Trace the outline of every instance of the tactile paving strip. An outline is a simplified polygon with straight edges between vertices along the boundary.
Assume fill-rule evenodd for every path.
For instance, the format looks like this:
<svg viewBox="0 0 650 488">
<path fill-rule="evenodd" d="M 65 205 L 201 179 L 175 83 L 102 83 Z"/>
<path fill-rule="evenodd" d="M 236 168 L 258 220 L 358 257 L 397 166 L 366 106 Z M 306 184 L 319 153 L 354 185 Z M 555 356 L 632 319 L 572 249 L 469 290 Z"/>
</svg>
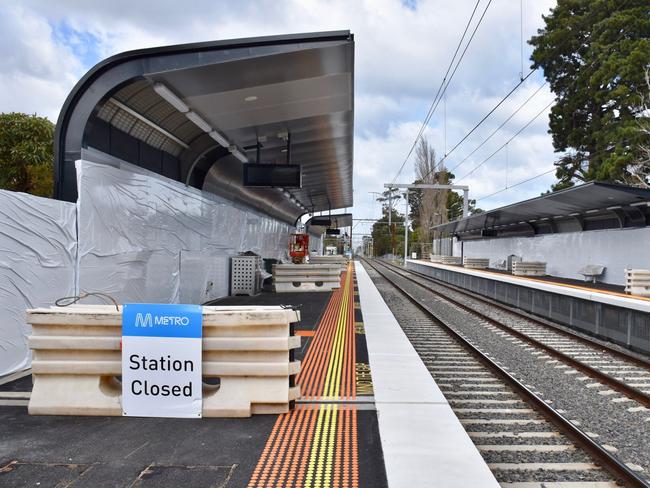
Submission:
<svg viewBox="0 0 650 488">
<path fill-rule="evenodd" d="M 353 265 L 350 263 L 346 272 L 342 274 L 340 288 L 333 293 L 323 318 L 319 324 L 297 379 L 304 399 L 319 399 L 325 402 L 308 405 L 298 405 L 293 411 L 278 417 L 249 483 L 248 488 L 277 487 L 334 487 L 357 488 L 359 481 L 357 410 L 354 405 L 325 403 L 329 400 L 352 400 L 356 398 L 356 362 Z"/>
</svg>

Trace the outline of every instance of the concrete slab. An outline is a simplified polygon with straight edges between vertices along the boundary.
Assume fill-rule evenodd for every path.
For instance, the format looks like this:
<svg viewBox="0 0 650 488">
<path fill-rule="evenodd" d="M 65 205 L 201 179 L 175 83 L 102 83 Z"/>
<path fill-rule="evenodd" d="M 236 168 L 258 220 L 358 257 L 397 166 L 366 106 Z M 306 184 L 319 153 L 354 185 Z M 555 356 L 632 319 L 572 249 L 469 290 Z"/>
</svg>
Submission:
<svg viewBox="0 0 650 488">
<path fill-rule="evenodd" d="M 370 362 L 376 403 L 431 403 L 447 405 L 447 401 L 419 357 L 411 354 L 382 354 L 369 352 Z"/>
<path fill-rule="evenodd" d="M 389 488 L 423 486 L 423 480 L 428 480 L 426 486 L 438 486 L 448 488 L 458 488 L 477 487 L 486 488 L 499 486 L 496 480 L 449 406 L 445 404 L 378 404 L 379 418 L 379 428 L 384 455 Z"/>
<path fill-rule="evenodd" d="M 389 488 L 421 486 L 424 479 L 432 486 L 459 487 L 476 486 L 497 488 L 499 485 L 423 363 L 360 262 L 356 262 L 355 266 L 374 388 L 375 401 L 378 414 L 379 430 Z"/>
</svg>

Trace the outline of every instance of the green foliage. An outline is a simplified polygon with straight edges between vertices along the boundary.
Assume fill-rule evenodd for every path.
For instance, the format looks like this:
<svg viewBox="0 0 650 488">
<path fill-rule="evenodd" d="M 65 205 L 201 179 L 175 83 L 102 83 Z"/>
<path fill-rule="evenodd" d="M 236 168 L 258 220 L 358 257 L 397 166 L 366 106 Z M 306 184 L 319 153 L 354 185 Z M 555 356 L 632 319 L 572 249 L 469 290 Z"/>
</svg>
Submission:
<svg viewBox="0 0 650 488">
<path fill-rule="evenodd" d="M 458 220 L 462 218 L 463 210 L 463 198 L 462 194 L 451 191 L 448 193 L 447 206 L 447 213 L 448 221 Z M 476 207 L 476 199 L 469 199 L 468 207 L 470 215 L 478 214 L 483 212 L 483 210 Z"/>
<path fill-rule="evenodd" d="M 627 165 L 639 159 L 640 146 L 647 142 L 647 137 L 637 128 L 643 119 L 641 97 L 643 91 L 645 70 L 650 66 L 650 7 L 647 0 L 558 0 L 557 6 L 544 19 L 546 25 L 529 42 L 534 46 L 533 67 L 541 67 L 557 100 L 550 114 L 550 130 L 556 152 L 569 152 L 556 163 L 558 182 L 554 190 L 572 186 L 576 180 L 620 180 L 625 178 Z"/>
<path fill-rule="evenodd" d="M 392 241 L 390 228 L 388 224 L 388 206 L 386 203 L 383 207 L 382 218 L 373 225 L 371 233 L 373 240 L 373 248 L 375 256 L 380 256 L 392 253 Z M 395 254 L 403 257 L 404 235 L 403 214 L 401 214 L 393 208 L 391 217 L 392 221 L 395 245 Z"/>
<path fill-rule="evenodd" d="M 38 196 L 51 197 L 53 192 L 53 143 L 54 125 L 46 118 L 20 113 L 1 113 L 0 118 L 0 188 L 10 190 L 30 193 Z"/>
</svg>

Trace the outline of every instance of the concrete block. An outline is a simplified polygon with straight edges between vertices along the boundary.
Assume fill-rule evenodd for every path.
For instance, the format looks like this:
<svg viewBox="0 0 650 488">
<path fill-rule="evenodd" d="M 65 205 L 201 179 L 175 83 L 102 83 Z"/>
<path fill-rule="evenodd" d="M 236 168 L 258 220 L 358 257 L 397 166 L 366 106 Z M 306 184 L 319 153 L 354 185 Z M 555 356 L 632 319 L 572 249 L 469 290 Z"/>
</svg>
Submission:
<svg viewBox="0 0 650 488">
<path fill-rule="evenodd" d="M 514 261 L 512 264 L 512 271 L 513 275 L 520 276 L 542 276 L 546 275 L 546 262 L 532 261 Z"/>
<path fill-rule="evenodd" d="M 650 270 L 640 269 L 625 269 L 625 275 L 626 281 L 625 292 L 634 295 L 646 297 L 650 297 Z"/>
<path fill-rule="evenodd" d="M 333 289 L 340 288 L 340 265 L 335 263 L 327 264 L 285 264 L 273 266 L 273 279 L 274 291 L 279 292 L 329 291 Z"/>
<path fill-rule="evenodd" d="M 275 306 L 235 306 L 207 307 L 203 308 L 202 370 L 204 379 L 220 378 L 218 387 L 204 382 L 203 417 L 247 417 L 257 413 L 281 413 L 289 411 L 289 402 L 299 397 L 299 386 L 290 387 L 290 377 L 297 375 L 300 370 L 300 361 L 290 361 L 290 349 L 300 348 L 300 337 L 290 335 L 290 323 L 300 321 L 299 312 Z M 121 374 L 121 307 L 94 305 L 86 306 L 76 305 L 71 307 L 27 310 L 27 318 L 33 330 L 28 342 L 33 352 L 33 365 L 34 385 L 28 408 L 30 414 L 45 415 L 121 415 L 121 383 L 115 378 Z"/>
<path fill-rule="evenodd" d="M 464 257 L 463 262 L 463 267 L 471 269 L 487 269 L 489 266 L 489 259 L 485 258 L 476 258 Z"/>
</svg>

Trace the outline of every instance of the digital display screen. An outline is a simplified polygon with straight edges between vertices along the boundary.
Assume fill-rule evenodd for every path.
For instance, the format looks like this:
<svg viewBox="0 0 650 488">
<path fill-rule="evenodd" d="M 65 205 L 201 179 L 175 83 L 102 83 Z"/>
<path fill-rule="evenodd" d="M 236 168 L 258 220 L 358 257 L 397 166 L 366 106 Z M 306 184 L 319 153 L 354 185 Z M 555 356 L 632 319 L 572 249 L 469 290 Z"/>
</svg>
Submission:
<svg viewBox="0 0 650 488">
<path fill-rule="evenodd" d="M 293 164 L 270 164 L 248 163 L 243 165 L 243 185 L 250 187 L 270 187 L 301 188 L 301 166 Z"/>
<path fill-rule="evenodd" d="M 326 229 L 326 235 L 340 235 L 340 229 Z"/>
<path fill-rule="evenodd" d="M 326 227 L 331 225 L 331 219 L 329 218 L 313 217 L 310 222 L 310 225 L 315 226 L 326 226 Z"/>
</svg>

